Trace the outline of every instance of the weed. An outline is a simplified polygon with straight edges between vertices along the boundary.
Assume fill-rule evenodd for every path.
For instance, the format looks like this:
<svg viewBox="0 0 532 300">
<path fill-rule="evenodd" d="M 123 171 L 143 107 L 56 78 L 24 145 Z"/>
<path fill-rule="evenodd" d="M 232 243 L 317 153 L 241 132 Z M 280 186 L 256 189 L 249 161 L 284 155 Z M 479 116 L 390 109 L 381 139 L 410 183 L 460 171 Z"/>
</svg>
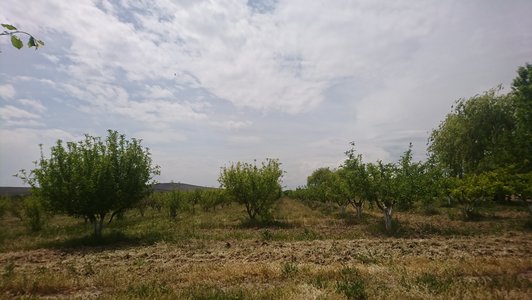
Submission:
<svg viewBox="0 0 532 300">
<path fill-rule="evenodd" d="M 45 214 L 44 209 L 41 203 L 38 198 L 30 197 L 24 199 L 23 206 L 24 210 L 24 214 L 28 228 L 33 232 L 40 231 L 44 225 L 45 221 Z"/>
<path fill-rule="evenodd" d="M 441 293 L 447 290 L 451 284 L 451 280 L 447 278 L 440 278 L 437 276 L 433 274 L 429 273 L 424 273 L 417 277 L 416 277 L 415 281 L 417 284 L 425 287 L 430 291 L 434 293 Z"/>
<path fill-rule="evenodd" d="M 84 266 L 83 271 L 83 275 L 88 276 L 93 275 L 95 274 L 95 270 L 94 270 L 91 262 L 87 262 Z"/>
<path fill-rule="evenodd" d="M 326 289 L 328 285 L 328 281 L 326 277 L 322 275 L 316 275 L 316 276 L 312 278 L 311 283 L 313 286 L 319 289 Z"/>
<path fill-rule="evenodd" d="M 282 268 L 282 275 L 287 278 L 292 277 L 299 272 L 298 267 L 295 263 L 288 262 L 284 262 Z"/>
<path fill-rule="evenodd" d="M 318 233 L 311 229 L 305 228 L 302 236 L 304 241 L 305 240 L 314 240 L 321 239 L 321 237 Z"/>
<path fill-rule="evenodd" d="M 173 294 L 173 290 L 167 286 L 165 282 L 160 283 L 154 281 L 147 283 L 142 283 L 138 285 L 129 285 L 127 289 L 127 294 L 130 296 L 137 297 L 145 299 L 152 298 L 159 298 L 163 296 L 169 297 Z"/>
<path fill-rule="evenodd" d="M 14 262 L 10 261 L 4 266 L 3 270 L 2 277 L 7 279 L 11 279 L 14 276 L 15 272 L 15 266 Z"/>
<path fill-rule="evenodd" d="M 357 269 L 350 267 L 344 267 L 340 272 L 340 279 L 336 283 L 336 290 L 340 293 L 344 294 L 347 299 L 353 299 L 360 300 L 368 298 L 365 288 L 365 282 Z"/>
<path fill-rule="evenodd" d="M 261 232 L 261 239 L 265 241 L 271 241 L 273 239 L 273 235 L 269 230 L 265 230 Z"/>
</svg>

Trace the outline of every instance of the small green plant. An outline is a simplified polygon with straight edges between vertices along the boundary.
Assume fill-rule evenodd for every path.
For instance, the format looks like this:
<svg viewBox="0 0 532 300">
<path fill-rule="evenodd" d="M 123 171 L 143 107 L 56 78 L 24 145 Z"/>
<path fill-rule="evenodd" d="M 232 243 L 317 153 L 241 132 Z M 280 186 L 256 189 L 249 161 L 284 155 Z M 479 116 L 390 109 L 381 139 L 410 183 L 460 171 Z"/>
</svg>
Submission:
<svg viewBox="0 0 532 300">
<path fill-rule="evenodd" d="M 36 232 L 41 230 L 44 225 L 45 221 L 45 215 L 44 208 L 40 200 L 40 199 L 33 197 L 29 197 L 23 200 L 23 207 L 26 225 L 32 232 Z"/>
<path fill-rule="evenodd" d="M 314 240 L 319 239 L 321 238 L 319 234 L 313 230 L 311 229 L 305 228 L 303 234 L 303 238 L 306 240 Z"/>
<path fill-rule="evenodd" d="M 163 296 L 169 297 L 173 294 L 173 290 L 164 282 L 160 283 L 154 281 L 147 283 L 142 283 L 138 285 L 129 285 L 127 290 L 127 294 L 131 296 L 143 298 L 160 298 Z"/>
<path fill-rule="evenodd" d="M 295 263 L 289 262 L 285 262 L 282 267 L 282 273 L 284 277 L 291 277 L 295 275 L 298 271 L 298 267 Z"/>
<path fill-rule="evenodd" d="M 4 266 L 3 270 L 2 277 L 6 279 L 9 279 L 13 277 L 15 272 L 15 266 L 14 262 L 10 261 Z"/>
<path fill-rule="evenodd" d="M 430 273 L 424 273 L 422 274 L 416 278 L 416 283 L 427 288 L 430 291 L 435 293 L 439 293 L 444 291 L 448 289 L 450 284 L 450 280 L 443 280 L 439 278 L 435 275 Z"/>
<path fill-rule="evenodd" d="M 172 190 L 172 191 L 165 194 L 164 195 L 165 206 L 168 211 L 169 216 L 173 219 L 176 219 L 177 215 L 179 209 L 183 208 L 183 203 L 185 199 L 184 193 L 178 190 Z"/>
<path fill-rule="evenodd" d="M 322 275 L 318 275 L 313 278 L 312 279 L 311 284 L 315 287 L 319 289 L 323 289 L 327 288 L 328 285 L 327 278 L 326 278 Z"/>
<path fill-rule="evenodd" d="M 362 300 L 368 298 L 367 294 L 365 290 L 365 282 L 356 268 L 348 267 L 344 267 L 340 272 L 340 280 L 338 280 L 336 284 L 336 291 L 345 295 L 347 299 L 351 299 Z"/>
<path fill-rule="evenodd" d="M 273 235 L 270 230 L 265 229 L 267 230 L 262 231 L 261 234 L 261 239 L 265 241 L 271 241 L 273 239 Z"/>
</svg>

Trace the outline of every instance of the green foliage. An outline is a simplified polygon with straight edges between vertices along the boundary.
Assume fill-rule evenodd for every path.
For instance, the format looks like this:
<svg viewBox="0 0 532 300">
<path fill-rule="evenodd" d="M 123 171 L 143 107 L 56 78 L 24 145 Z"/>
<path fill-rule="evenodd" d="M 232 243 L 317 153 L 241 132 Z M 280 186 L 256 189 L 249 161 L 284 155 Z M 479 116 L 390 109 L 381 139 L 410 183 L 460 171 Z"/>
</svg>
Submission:
<svg viewBox="0 0 532 300">
<path fill-rule="evenodd" d="M 163 196 L 164 206 L 168 212 L 169 216 L 173 219 L 177 218 L 177 214 L 180 209 L 184 209 L 187 207 L 188 203 L 186 203 L 187 199 L 186 195 L 185 193 L 180 191 L 180 190 L 175 189 L 171 191 L 164 193 Z"/>
<path fill-rule="evenodd" d="M 297 264 L 290 262 L 284 262 L 282 266 L 282 273 L 283 277 L 289 278 L 293 276 L 299 272 Z"/>
<path fill-rule="evenodd" d="M 31 196 L 25 198 L 23 202 L 24 219 L 27 226 L 31 231 L 35 232 L 41 230 L 45 223 L 45 211 L 41 200 L 35 197 Z"/>
<path fill-rule="evenodd" d="M 426 288 L 432 292 L 436 293 L 440 293 L 445 291 L 449 289 L 450 285 L 452 284 L 452 280 L 448 278 L 441 278 L 433 274 L 429 273 L 424 273 L 416 277 L 416 283 Z"/>
<path fill-rule="evenodd" d="M 43 46 L 44 46 L 44 42 L 35 38 L 34 36 L 26 32 L 18 30 L 15 26 L 8 24 L 2 24 L 0 25 L 6 29 L 2 32 L 0 32 L 0 36 L 10 36 L 10 39 L 13 47 L 20 49 L 23 47 L 23 43 L 21 39 L 19 38 L 18 34 L 23 34 L 29 36 L 28 42 L 27 45 L 29 48 L 34 47 L 37 49 Z"/>
<path fill-rule="evenodd" d="M 331 170 L 328 168 L 321 168 L 314 171 L 307 179 L 307 192 L 310 200 L 325 202 L 333 202 L 344 208 L 347 206 L 349 198 L 349 188 L 345 179 L 341 174 L 342 170 Z"/>
<path fill-rule="evenodd" d="M 516 162 L 515 153 L 511 151 L 515 146 L 514 131 L 516 126 L 514 101 L 511 94 L 499 94 L 499 89 L 493 89 L 483 94 L 467 99 L 461 99 L 457 101 L 452 112 L 440 124 L 432 133 L 429 140 L 429 151 L 435 157 L 436 161 L 444 166 L 451 176 L 461 177 L 468 173 L 477 173 L 490 170 Z"/>
<path fill-rule="evenodd" d="M 458 181 L 457 186 L 452 190 L 453 195 L 463 206 L 464 217 L 468 220 L 473 220 L 478 219 L 480 215 L 477 210 L 481 204 L 493 198 L 498 186 L 502 184 L 499 180 L 498 173 L 494 172 L 487 172 L 479 174 L 468 174 Z"/>
<path fill-rule="evenodd" d="M 532 172 L 532 65 L 527 63 L 517 70 L 518 75 L 513 81 L 512 86 L 512 90 L 514 94 L 515 115 L 516 121 L 515 140 L 514 153 L 515 162 L 519 172 L 524 173 Z"/>
<path fill-rule="evenodd" d="M 172 288 L 168 287 L 166 283 L 161 283 L 153 281 L 148 283 L 141 283 L 137 285 L 129 285 L 127 289 L 127 295 L 130 297 L 136 297 L 144 299 L 152 298 L 159 298 L 164 297 L 173 298 L 175 297 L 174 292 Z"/>
<path fill-rule="evenodd" d="M 267 229 L 261 232 L 261 239 L 265 241 L 271 241 L 273 238 L 273 234 Z"/>
<path fill-rule="evenodd" d="M 368 176 L 365 166 L 362 160 L 362 154 L 357 154 L 354 147 L 356 143 L 352 142 L 351 143 L 352 148 L 345 153 L 347 157 L 340 170 L 340 175 L 344 180 L 346 184 L 348 201 L 357 211 L 358 218 L 362 216 L 362 208 L 363 204 L 368 198 L 368 192 L 367 188 Z"/>
<path fill-rule="evenodd" d="M 365 288 L 365 281 L 361 276 L 359 271 L 356 268 L 346 267 L 341 270 L 340 274 L 340 278 L 336 284 L 336 290 L 341 293 L 345 295 L 347 299 L 353 299 L 360 300 L 368 298 Z"/>
<path fill-rule="evenodd" d="M 268 159 L 258 167 L 256 163 L 252 164 L 239 162 L 228 167 L 223 167 L 219 179 L 222 188 L 224 188 L 229 196 L 239 203 L 244 204 L 249 217 L 254 220 L 258 217 L 264 220 L 270 219 L 270 211 L 275 201 L 280 198 L 282 192 L 281 183 L 281 179 L 283 172 L 280 167 L 278 160 Z"/>
<path fill-rule="evenodd" d="M 101 236 L 101 231 L 105 217 L 110 214 L 110 222 L 114 216 L 135 205 L 150 193 L 152 176 L 159 173 L 157 166 L 153 167 L 149 151 L 141 146 L 141 141 L 136 139 L 126 140 L 125 135 L 119 135 L 118 132 L 109 130 L 107 139 L 103 141 L 98 137 L 93 137 L 86 135 L 84 140 L 79 142 L 67 142 L 66 147 L 60 139 L 52 149 L 50 158 L 45 158 L 41 148 L 41 157 L 36 166 L 28 175 L 23 169 L 19 176 L 32 187 L 32 193 L 42 199 L 46 205 L 51 211 L 88 219 L 94 226 L 96 236 Z"/>
</svg>

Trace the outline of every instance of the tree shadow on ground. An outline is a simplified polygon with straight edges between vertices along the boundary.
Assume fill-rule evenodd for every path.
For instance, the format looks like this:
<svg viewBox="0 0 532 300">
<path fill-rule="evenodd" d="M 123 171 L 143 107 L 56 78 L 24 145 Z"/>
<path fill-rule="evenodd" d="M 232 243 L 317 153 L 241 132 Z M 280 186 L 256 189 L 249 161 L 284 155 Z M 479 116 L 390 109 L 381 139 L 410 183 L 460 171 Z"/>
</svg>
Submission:
<svg viewBox="0 0 532 300">
<path fill-rule="evenodd" d="M 253 228 L 258 229 L 262 228 L 283 229 L 288 229 L 295 228 L 300 226 L 301 225 L 293 222 L 289 222 L 282 220 L 268 219 L 270 220 L 260 220 L 246 219 L 241 221 L 241 223 L 236 227 L 239 228 L 248 229 Z"/>
<path fill-rule="evenodd" d="M 126 234 L 120 231 L 114 230 L 102 233 L 102 237 L 96 237 L 92 234 L 65 238 L 67 239 L 48 241 L 44 242 L 38 245 L 38 248 L 60 249 L 62 250 L 75 251 L 79 250 L 84 252 L 85 251 L 96 252 L 108 250 L 114 250 L 139 246 L 152 245 L 160 241 L 166 240 L 162 234 L 158 232 L 147 232 L 137 235 Z"/>
</svg>

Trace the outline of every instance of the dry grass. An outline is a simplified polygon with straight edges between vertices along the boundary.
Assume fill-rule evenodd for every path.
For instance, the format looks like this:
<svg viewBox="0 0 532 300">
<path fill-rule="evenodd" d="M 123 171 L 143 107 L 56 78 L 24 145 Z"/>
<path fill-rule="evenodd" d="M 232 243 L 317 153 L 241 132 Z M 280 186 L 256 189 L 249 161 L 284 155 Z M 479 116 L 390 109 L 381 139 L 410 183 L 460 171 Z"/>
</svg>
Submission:
<svg viewBox="0 0 532 300">
<path fill-rule="evenodd" d="M 375 211 L 367 212 L 363 221 L 311 208 L 298 201 L 284 199 L 275 210 L 276 223 L 268 227 L 251 227 L 242 225 L 244 210 L 235 204 L 214 212 L 180 215 L 177 222 L 151 211 L 144 219 L 133 212 L 107 230 L 106 239 L 98 245 L 90 246 L 90 228 L 81 221 L 56 216 L 40 234 L 29 234 L 18 219 L 8 218 L 0 220 L 0 226 L 12 229 L 3 233 L 0 248 L 0 298 L 37 297 L 64 298 L 141 299 L 151 298 L 170 299 L 414 299 L 445 299 L 456 298 L 489 299 L 528 299 L 532 292 L 531 232 L 523 227 L 528 215 L 520 208 L 504 207 L 479 222 L 467 222 L 455 217 L 457 210 L 453 208 L 442 208 L 439 214 L 430 217 L 421 213 L 397 213 L 399 225 L 391 236 L 382 232 L 380 215 Z"/>
</svg>

